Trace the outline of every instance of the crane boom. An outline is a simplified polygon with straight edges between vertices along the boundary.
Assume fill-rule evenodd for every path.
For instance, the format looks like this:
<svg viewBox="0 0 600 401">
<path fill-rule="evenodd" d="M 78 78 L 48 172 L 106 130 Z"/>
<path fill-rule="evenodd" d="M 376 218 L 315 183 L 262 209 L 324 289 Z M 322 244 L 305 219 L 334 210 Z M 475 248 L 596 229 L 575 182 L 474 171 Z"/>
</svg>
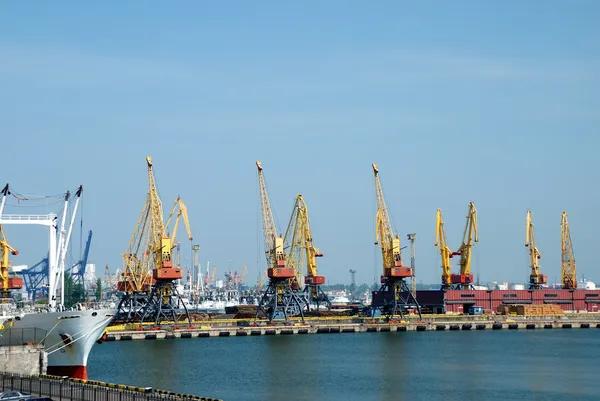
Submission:
<svg viewBox="0 0 600 401">
<path fill-rule="evenodd" d="M 436 219 L 436 235 L 435 246 L 437 246 L 440 252 L 441 259 L 442 275 L 442 288 L 448 288 L 452 285 L 451 274 L 451 265 L 450 258 L 452 258 L 453 254 L 449 247 L 447 242 L 446 233 L 444 227 L 443 214 L 441 209 L 438 209 Z"/>
<path fill-rule="evenodd" d="M 376 218 L 376 239 L 375 244 L 380 244 L 382 253 L 383 267 L 383 277 L 400 277 L 404 278 L 413 276 L 411 268 L 403 268 L 401 258 L 400 238 L 398 234 L 393 232 L 390 215 L 385 201 L 382 188 L 379 177 L 379 171 L 375 163 L 372 164 L 374 174 L 378 207 Z"/>
<path fill-rule="evenodd" d="M 286 233 L 286 239 L 285 243 L 290 245 L 288 249 L 288 261 L 297 271 L 301 271 L 302 261 L 304 259 L 306 263 L 306 271 L 305 284 L 324 284 L 324 277 L 317 274 L 317 265 L 316 258 L 324 256 L 315 246 L 313 242 L 312 233 L 309 220 L 307 207 L 303 197 L 299 194 L 296 199 L 292 215 Z M 288 240 L 291 235 L 291 241 Z"/>
<path fill-rule="evenodd" d="M 562 241 L 561 254 L 561 280 L 563 289 L 577 289 L 576 270 L 576 263 L 571 238 L 567 215 L 567 213 L 563 211 L 561 222 L 561 237 Z"/>
<path fill-rule="evenodd" d="M 477 211 L 474 202 L 470 202 L 466 220 L 465 228 L 463 234 L 463 241 L 458 251 L 452 255 L 461 255 L 459 263 L 460 267 L 460 275 L 453 275 L 451 278 L 453 283 L 463 287 L 472 285 L 473 281 L 473 275 L 471 272 L 472 248 L 475 242 L 479 242 L 478 233 L 478 228 Z"/>
<path fill-rule="evenodd" d="M 526 237 L 525 246 L 529 248 L 531 270 L 529 288 L 532 289 L 539 289 L 547 282 L 546 275 L 540 273 L 540 268 L 539 259 L 541 259 L 541 254 L 536 245 L 534 231 L 534 227 L 532 219 L 531 211 L 527 211 L 526 220 Z"/>
<path fill-rule="evenodd" d="M 289 278 L 295 277 L 295 272 L 293 268 L 286 268 L 286 256 L 284 252 L 284 239 L 279 235 L 276 227 L 271 205 L 263 174 L 263 168 L 260 161 L 256 161 L 256 165 L 258 170 L 262 216 L 265 250 L 268 268 L 268 275 L 270 278 L 274 276 L 282 278 L 284 277 Z"/>
<path fill-rule="evenodd" d="M 123 259 L 123 268 L 122 279 L 118 281 L 117 286 L 118 291 L 125 292 L 129 294 L 144 292 L 149 292 L 152 284 L 152 278 L 150 272 L 150 262 L 151 252 L 147 252 L 147 248 L 151 251 L 151 246 L 148 242 L 149 221 L 150 209 L 150 197 L 148 195 L 126 250 L 122 255 Z"/>
<path fill-rule="evenodd" d="M 168 227 L 172 217 L 177 209 L 177 216 L 176 214 L 175 223 L 173 231 L 171 240 L 174 245 L 176 242 L 176 238 L 177 232 L 179 225 L 180 217 L 183 217 L 184 222 L 188 236 L 189 241 L 193 241 L 188 215 L 187 208 L 185 204 L 179 196 L 178 196 L 170 213 L 165 226 Z"/>
</svg>

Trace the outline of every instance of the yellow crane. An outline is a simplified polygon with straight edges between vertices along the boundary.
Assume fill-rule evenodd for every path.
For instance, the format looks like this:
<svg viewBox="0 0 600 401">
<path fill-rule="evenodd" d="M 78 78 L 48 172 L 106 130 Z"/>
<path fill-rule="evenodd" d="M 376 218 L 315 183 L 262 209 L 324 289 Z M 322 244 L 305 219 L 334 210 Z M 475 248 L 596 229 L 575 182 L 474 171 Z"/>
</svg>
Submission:
<svg viewBox="0 0 600 401">
<path fill-rule="evenodd" d="M 460 267 L 460 275 L 451 275 L 452 284 L 457 286 L 457 288 L 466 289 L 473 287 L 473 275 L 471 271 L 472 250 L 474 243 L 479 241 L 478 234 L 478 226 L 477 211 L 475 207 L 474 202 L 470 202 L 466 220 L 462 243 L 458 251 L 453 253 L 453 256 L 457 255 L 461 256 L 459 263 Z"/>
<path fill-rule="evenodd" d="M 239 277 L 239 285 L 242 286 L 246 284 L 247 270 L 247 268 L 245 264 Z"/>
<path fill-rule="evenodd" d="M 443 214 L 442 210 L 438 208 L 436 219 L 436 235 L 435 246 L 437 246 L 439 250 L 441 258 L 442 276 L 442 289 L 449 289 L 452 287 L 451 272 L 452 267 L 450 260 L 452 258 L 453 254 L 450 248 L 449 248 L 444 227 Z"/>
<path fill-rule="evenodd" d="M 187 209 L 185 204 L 178 195 L 165 225 L 167 227 L 168 227 L 174 214 L 177 211 L 175 222 L 171 239 L 172 249 L 175 247 L 176 241 L 176 237 L 179 225 L 180 218 L 183 217 L 184 222 L 189 242 L 193 241 L 193 237 L 191 231 Z"/>
<path fill-rule="evenodd" d="M 148 231 L 150 207 L 150 199 L 148 195 L 147 198 L 135 228 L 131 237 L 126 251 L 122 254 L 123 262 L 123 271 L 121 278 L 117 284 L 117 290 L 125 293 L 129 296 L 121 300 L 121 307 L 126 307 L 130 309 L 131 304 L 133 301 L 139 310 L 140 303 L 145 304 L 146 296 L 137 297 L 135 294 L 149 294 L 153 281 L 150 268 L 151 253 L 147 251 Z M 139 298 L 134 302 L 131 298 Z"/>
<path fill-rule="evenodd" d="M 562 241 L 561 254 L 561 280 L 563 289 L 577 289 L 576 268 L 576 263 L 572 244 L 567 215 L 567 213 L 563 211 L 561 222 L 561 237 Z"/>
<path fill-rule="evenodd" d="M 381 286 L 379 291 L 374 291 L 372 298 L 372 316 L 378 308 L 388 319 L 393 317 L 397 314 L 403 315 L 405 311 L 415 308 L 421 316 L 420 307 L 415 297 L 410 290 L 405 280 L 413 276 L 412 268 L 402 266 L 400 238 L 393 230 L 389 213 L 384 197 L 379 177 L 379 170 L 374 162 L 372 166 L 374 175 L 378 208 L 376 216 L 376 238 L 375 245 L 380 244 L 382 255 L 383 273 L 381 277 Z"/>
<path fill-rule="evenodd" d="M 23 279 L 18 277 L 10 277 L 10 266 L 9 255 L 17 256 L 20 253 L 8 243 L 2 226 L 0 226 L 0 251 L 1 255 L 0 262 L 0 273 L 1 277 L 0 284 L 0 295 L 1 299 L 0 302 L 7 303 L 11 301 L 11 290 L 21 289 L 23 285 Z"/>
<path fill-rule="evenodd" d="M 284 249 L 284 239 L 277 230 L 263 174 L 263 168 L 260 161 L 256 161 L 259 183 L 265 251 L 267 263 L 267 275 L 269 279 L 267 287 L 260 300 L 255 317 L 255 322 L 261 311 L 266 314 L 270 322 L 277 317 L 282 317 L 287 321 L 289 316 L 300 314 L 304 320 L 303 309 L 307 302 L 306 298 L 299 291 L 299 286 L 294 266 L 288 266 Z"/>
<path fill-rule="evenodd" d="M 541 259 L 541 254 L 536 245 L 534 233 L 534 227 L 532 219 L 531 211 L 527 211 L 526 220 L 526 237 L 525 246 L 529 248 L 530 262 L 531 271 L 530 276 L 529 289 L 541 289 L 543 285 L 547 283 L 547 276 L 540 273 L 540 268 L 539 259 Z"/>
<path fill-rule="evenodd" d="M 320 305 L 324 304 L 331 309 L 331 302 L 321 287 L 325 282 L 325 277 L 317 274 L 317 265 L 316 258 L 324 256 L 316 247 L 313 242 L 312 233 L 310 226 L 307 207 L 303 197 L 299 194 L 296 199 L 294 207 L 286 233 L 285 238 L 285 243 L 289 245 L 287 258 L 289 265 L 295 268 L 297 272 L 302 272 L 302 265 L 306 265 L 306 269 L 307 273 L 304 279 L 305 286 L 304 291 L 308 298 L 307 305 L 310 311 L 310 304 L 315 303 L 318 311 Z"/>
<path fill-rule="evenodd" d="M 174 213 L 179 208 L 175 224 L 175 230 L 178 228 L 179 216 L 183 216 L 190 241 L 192 238 L 185 203 L 178 197 L 166 223 L 164 222 L 162 204 L 157 191 L 152 160 L 149 155 L 146 159 L 148 180 L 148 191 L 145 204 L 139 217 L 138 221 L 127 250 L 123 256 L 124 262 L 122 279 L 119 285 L 121 291 L 125 291 L 126 295 L 121 299 L 117 318 L 123 318 L 143 321 L 147 318 L 151 318 L 157 324 L 164 320 L 178 322 L 180 317 L 179 310 L 183 310 L 190 324 L 189 314 L 173 282 L 180 279 L 184 276 L 181 267 L 174 263 L 173 250 L 177 245 L 175 231 L 172 237 L 166 230 Z"/>
</svg>

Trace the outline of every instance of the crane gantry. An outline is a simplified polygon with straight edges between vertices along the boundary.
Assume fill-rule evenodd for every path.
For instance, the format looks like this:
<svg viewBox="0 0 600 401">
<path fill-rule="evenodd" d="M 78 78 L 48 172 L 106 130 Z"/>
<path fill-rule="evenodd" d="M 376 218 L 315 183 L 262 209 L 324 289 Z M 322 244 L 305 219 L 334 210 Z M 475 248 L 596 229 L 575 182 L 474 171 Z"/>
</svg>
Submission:
<svg viewBox="0 0 600 401">
<path fill-rule="evenodd" d="M 529 248 L 530 264 L 531 271 L 530 276 L 529 289 L 541 289 L 543 285 L 547 283 L 547 276 L 540 273 L 540 268 L 539 259 L 541 259 L 541 254 L 536 245 L 534 233 L 534 227 L 531 215 L 531 211 L 527 211 L 526 220 L 526 237 L 525 246 Z"/>
<path fill-rule="evenodd" d="M 152 159 L 146 156 L 148 179 L 148 191 L 145 204 L 127 249 L 123 256 L 123 274 L 118 289 L 126 293 L 120 303 L 118 316 L 132 318 L 143 322 L 146 318 L 151 319 L 157 324 L 164 320 L 177 323 L 182 317 L 178 311 L 182 310 L 191 324 L 191 320 L 185 305 L 182 301 L 175 282 L 183 277 L 183 272 L 180 266 L 174 263 L 173 250 L 177 245 L 176 238 L 176 231 L 178 227 L 180 216 L 183 217 L 190 241 L 192 237 L 186 207 L 180 197 L 177 198 L 166 223 L 164 222 L 162 204 L 157 191 L 154 174 Z M 166 230 L 176 210 L 175 226 L 172 237 Z"/>
<path fill-rule="evenodd" d="M 307 207 L 303 197 L 300 193 L 296 199 L 294 207 L 285 236 L 284 243 L 289 244 L 287 261 L 290 266 L 295 268 L 297 273 L 302 271 L 302 266 L 306 264 L 306 270 L 307 274 L 304 278 L 304 287 L 303 292 L 307 295 L 308 301 L 307 305 L 310 311 L 310 304 L 315 303 L 318 311 L 321 304 L 325 304 L 329 310 L 331 307 L 331 302 L 321 287 L 325 282 L 325 277 L 317 274 L 317 265 L 316 258 L 324 256 L 316 247 L 313 242 L 312 233 L 310 226 Z"/>
<path fill-rule="evenodd" d="M 563 212 L 561 220 L 561 277 L 562 289 L 577 289 L 576 268 L 576 263 L 571 238 L 567 216 L 567 212 Z"/>
<path fill-rule="evenodd" d="M 11 294 L 11 290 L 21 289 L 23 286 L 23 279 L 18 277 L 10 277 L 10 266 L 9 255 L 17 256 L 20 253 L 8 243 L 2 226 L 0 224 L 0 274 L 1 278 L 0 283 L 0 302 L 5 303 L 11 302 L 12 299 Z"/>
<path fill-rule="evenodd" d="M 258 173 L 261 205 L 265 252 L 267 264 L 267 275 L 269 281 L 258 305 L 255 317 L 255 323 L 261 310 L 265 313 L 270 321 L 277 317 L 282 317 L 287 321 L 288 317 L 300 314 L 304 321 L 303 309 L 307 304 L 307 299 L 300 291 L 295 267 L 287 265 L 287 256 L 284 249 L 284 239 L 279 233 L 276 226 L 263 174 L 263 168 L 260 161 L 256 161 Z"/>
<path fill-rule="evenodd" d="M 403 267 L 401 256 L 400 237 L 393 230 L 389 213 L 384 197 L 379 177 L 379 170 L 374 162 L 372 166 L 374 175 L 378 207 L 376 217 L 376 238 L 375 245 L 380 244 L 382 253 L 383 271 L 380 290 L 373 292 L 372 301 L 372 317 L 378 308 L 389 320 L 397 314 L 403 316 L 404 312 L 410 308 L 415 308 L 421 317 L 420 306 L 408 286 L 405 280 L 413 277 L 412 267 Z"/>
</svg>

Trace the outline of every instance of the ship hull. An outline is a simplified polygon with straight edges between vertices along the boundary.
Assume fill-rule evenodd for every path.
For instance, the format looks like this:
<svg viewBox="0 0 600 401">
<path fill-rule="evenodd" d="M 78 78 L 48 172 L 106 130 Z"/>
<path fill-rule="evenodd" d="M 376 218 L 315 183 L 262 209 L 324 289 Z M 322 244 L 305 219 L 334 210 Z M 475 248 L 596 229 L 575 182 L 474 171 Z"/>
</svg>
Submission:
<svg viewBox="0 0 600 401">
<path fill-rule="evenodd" d="M 47 374 L 66 376 L 83 379 L 87 379 L 87 359 L 92 348 L 102 337 L 104 331 L 116 313 L 115 309 L 91 309 L 87 310 L 68 311 L 48 313 L 31 313 L 22 315 L 13 320 L 13 329 L 39 329 L 44 339 L 45 350 L 47 354 Z M 31 333 L 33 330 L 25 330 L 24 333 Z"/>
</svg>

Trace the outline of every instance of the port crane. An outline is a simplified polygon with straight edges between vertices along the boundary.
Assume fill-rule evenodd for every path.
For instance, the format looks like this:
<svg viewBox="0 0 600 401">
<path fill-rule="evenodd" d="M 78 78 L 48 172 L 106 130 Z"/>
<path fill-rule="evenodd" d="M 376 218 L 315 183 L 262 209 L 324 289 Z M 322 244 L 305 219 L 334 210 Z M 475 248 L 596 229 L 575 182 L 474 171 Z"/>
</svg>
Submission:
<svg viewBox="0 0 600 401">
<path fill-rule="evenodd" d="M 0 252 L 1 256 L 0 261 L 0 274 L 1 278 L 0 285 L 0 302 L 5 303 L 11 302 L 12 298 L 11 291 L 21 289 L 23 286 L 23 279 L 18 277 L 10 277 L 10 266 L 9 255 L 17 256 L 20 253 L 8 243 L 2 226 L 0 226 Z"/>
<path fill-rule="evenodd" d="M 541 255 L 536 245 L 534 233 L 534 227 L 532 219 L 531 211 L 527 211 L 526 220 L 526 237 L 525 246 L 529 248 L 530 262 L 531 271 L 530 276 L 529 289 L 541 289 L 543 285 L 547 283 L 547 276 L 540 273 L 540 268 L 539 259 L 541 259 Z"/>
<path fill-rule="evenodd" d="M 474 202 L 470 202 L 466 218 L 466 222 L 461 245 L 457 251 L 453 253 L 453 256 L 460 256 L 459 264 L 460 268 L 460 272 L 458 275 L 454 274 L 451 275 L 451 282 L 455 289 L 473 289 L 474 278 L 471 272 L 472 249 L 475 242 L 479 242 L 478 233 L 478 226 L 477 211 Z"/>
<path fill-rule="evenodd" d="M 572 244 L 567 215 L 567 213 L 563 211 L 561 221 L 561 237 L 562 241 L 561 254 L 561 280 L 563 289 L 577 289 L 576 268 L 576 263 Z"/>
<path fill-rule="evenodd" d="M 304 321 L 304 315 L 303 311 L 308 302 L 304 294 L 300 292 L 295 267 L 287 264 L 286 255 L 284 249 L 284 239 L 278 232 L 272 210 L 263 174 L 263 168 L 260 161 L 256 161 L 259 181 L 265 252 L 267 263 L 267 275 L 269 280 L 266 288 L 259 302 L 255 316 L 255 323 L 261 310 L 267 316 L 270 322 L 282 315 L 287 322 L 289 317 L 300 314 Z"/>
<path fill-rule="evenodd" d="M 182 316 L 180 312 L 191 322 L 186 306 L 182 301 L 175 282 L 183 277 L 183 272 L 180 266 L 174 263 L 173 250 L 177 245 L 175 230 L 172 236 L 168 233 L 167 228 L 176 210 L 175 229 L 177 229 L 180 216 L 183 216 L 190 240 L 192 239 L 185 205 L 178 196 L 165 225 L 163 218 L 162 203 L 157 192 L 153 167 L 152 158 L 146 156 L 148 180 L 148 191 L 145 203 L 126 251 L 123 255 L 123 272 L 118 287 L 119 291 L 126 292 L 119 304 L 119 310 L 117 317 L 143 322 L 147 319 L 152 320 L 157 324 L 163 321 L 171 321 L 178 323 Z"/>
<path fill-rule="evenodd" d="M 435 245 L 439 250 L 441 259 L 442 275 L 442 282 L 441 289 L 446 290 L 452 288 L 451 272 L 452 268 L 450 259 L 454 256 L 448 244 L 444 226 L 443 213 L 441 209 L 438 208 L 436 218 L 436 236 Z"/>
<path fill-rule="evenodd" d="M 146 159 L 148 168 L 149 190 L 149 212 L 150 226 L 147 249 L 152 256 L 152 276 L 153 282 L 147 303 L 143 307 L 141 320 L 142 324 L 146 318 L 154 320 L 155 324 L 159 324 L 163 321 L 170 321 L 177 324 L 183 316 L 191 325 L 191 320 L 188 310 L 177 289 L 176 282 L 183 277 L 183 271 L 181 267 L 173 263 L 173 249 L 177 246 L 176 237 L 180 215 L 184 220 L 190 243 L 193 239 L 190 228 L 187 212 L 187 208 L 180 197 L 177 198 L 165 224 L 163 217 L 162 203 L 158 195 L 155 182 L 152 160 L 148 155 Z M 178 211 L 172 236 L 168 233 L 167 228 L 175 211 Z"/>
<path fill-rule="evenodd" d="M 400 236 L 393 231 L 390 215 L 384 197 L 379 177 L 379 170 L 374 162 L 372 166 L 374 175 L 378 207 L 376 217 L 376 238 L 375 245 L 380 245 L 382 254 L 383 273 L 381 277 L 381 286 L 379 291 L 373 291 L 371 312 L 373 317 L 378 309 L 388 320 L 398 314 L 402 317 L 409 308 L 415 308 L 421 318 L 421 310 L 416 298 L 412 293 L 405 280 L 413 277 L 412 267 L 403 267 L 401 257 Z"/>
<path fill-rule="evenodd" d="M 311 303 L 316 304 L 318 312 L 320 305 L 326 305 L 328 309 L 331 309 L 331 302 L 321 287 L 325 282 L 325 277 L 317 274 L 317 265 L 316 258 L 324 255 L 314 246 L 309 220 L 307 207 L 303 197 L 300 193 L 296 199 L 294 207 L 284 239 L 284 243 L 289 244 L 288 253 L 289 266 L 296 268 L 296 272 L 302 271 L 302 266 L 306 264 L 307 274 L 304 278 L 304 287 L 303 291 L 306 295 L 308 300 L 307 306 L 309 311 Z"/>
</svg>

